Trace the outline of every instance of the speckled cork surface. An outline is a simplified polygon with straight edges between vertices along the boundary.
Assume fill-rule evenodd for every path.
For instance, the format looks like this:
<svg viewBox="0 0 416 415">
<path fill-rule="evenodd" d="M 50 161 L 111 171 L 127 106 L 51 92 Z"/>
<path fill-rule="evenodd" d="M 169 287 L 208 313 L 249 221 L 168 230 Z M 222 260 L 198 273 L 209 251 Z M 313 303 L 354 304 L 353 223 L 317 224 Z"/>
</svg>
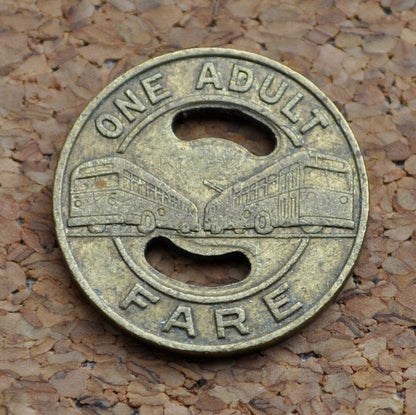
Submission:
<svg viewBox="0 0 416 415">
<path fill-rule="evenodd" d="M 69 415 L 86 414 L 145 415 L 242 414 L 361 415 L 416 414 L 416 81 L 416 0 L 327 0 L 297 1 L 217 0 L 0 0 L 0 415 Z M 364 154 L 370 180 L 371 206 L 368 230 L 361 256 L 348 283 L 331 306 L 312 323 L 288 340 L 259 352 L 226 359 L 192 359 L 153 349 L 117 329 L 92 307 L 72 281 L 55 238 L 51 204 L 53 178 L 60 150 L 73 122 L 91 98 L 116 77 L 138 63 L 165 52 L 197 46 L 224 46 L 256 52 L 282 62 L 310 79 L 333 100 L 349 121 Z M 171 257 L 165 265 L 178 274 L 193 267 Z M 218 268 L 207 272 L 220 280 L 229 271 Z M 159 251 L 153 261 L 164 259 Z"/>
</svg>

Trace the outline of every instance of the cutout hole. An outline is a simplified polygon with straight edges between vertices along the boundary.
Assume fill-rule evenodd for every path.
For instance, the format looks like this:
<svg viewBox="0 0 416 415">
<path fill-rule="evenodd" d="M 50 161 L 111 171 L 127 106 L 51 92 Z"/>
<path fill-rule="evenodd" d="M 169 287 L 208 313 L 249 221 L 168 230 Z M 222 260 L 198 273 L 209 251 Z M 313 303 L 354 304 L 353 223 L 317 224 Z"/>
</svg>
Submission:
<svg viewBox="0 0 416 415">
<path fill-rule="evenodd" d="M 211 287 L 227 285 L 241 281 L 249 275 L 251 268 L 248 258 L 242 252 L 234 252 L 221 255 L 207 256 L 191 253 L 177 246 L 166 238 L 158 237 L 151 240 L 146 247 L 145 254 L 145 258 L 152 267 L 165 275 L 178 281 L 197 286 Z"/>
<path fill-rule="evenodd" d="M 261 156 L 265 156 L 271 154 L 275 149 L 277 144 L 275 135 L 271 129 L 264 124 L 238 110 L 211 108 L 198 108 L 180 112 L 174 118 L 172 127 L 175 134 L 179 139 L 186 141 L 210 137 L 226 139 L 239 144 L 243 146 L 254 155 Z"/>
</svg>

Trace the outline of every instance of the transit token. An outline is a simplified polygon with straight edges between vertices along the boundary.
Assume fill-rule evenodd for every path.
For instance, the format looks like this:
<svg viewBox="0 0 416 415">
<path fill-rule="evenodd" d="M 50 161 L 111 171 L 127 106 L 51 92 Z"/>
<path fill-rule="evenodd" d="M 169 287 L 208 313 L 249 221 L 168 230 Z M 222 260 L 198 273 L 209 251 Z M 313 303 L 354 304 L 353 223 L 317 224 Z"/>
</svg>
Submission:
<svg viewBox="0 0 416 415">
<path fill-rule="evenodd" d="M 315 316 L 341 288 L 357 257 L 364 237 L 368 207 L 367 180 L 362 156 L 351 131 L 339 111 L 316 86 L 287 67 L 256 54 L 226 49 L 208 48 L 184 50 L 153 59 L 131 70 L 113 82 L 93 100 L 77 120 L 64 145 L 57 169 L 54 192 L 54 212 L 59 243 L 77 282 L 92 302 L 117 324 L 145 341 L 173 350 L 197 354 L 226 354 L 259 348 L 287 336 Z M 156 237 L 164 237 L 182 249 L 201 255 L 219 255 L 237 251 L 245 255 L 251 263 L 250 273 L 244 280 L 219 287 L 202 287 L 177 281 L 154 269 L 145 258 L 146 245 Z M 190 111 L 222 111 L 255 120 L 270 131 L 276 142 L 273 152 L 264 156 L 255 155 L 239 144 L 215 137 L 184 141 L 175 136 L 173 124 Z"/>
</svg>

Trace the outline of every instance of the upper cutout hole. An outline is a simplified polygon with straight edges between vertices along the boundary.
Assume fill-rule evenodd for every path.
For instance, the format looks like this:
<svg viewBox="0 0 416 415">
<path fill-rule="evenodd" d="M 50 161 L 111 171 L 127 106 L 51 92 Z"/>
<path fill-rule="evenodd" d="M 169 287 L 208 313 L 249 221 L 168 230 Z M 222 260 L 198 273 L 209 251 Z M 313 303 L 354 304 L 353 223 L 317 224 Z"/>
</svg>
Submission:
<svg viewBox="0 0 416 415">
<path fill-rule="evenodd" d="M 222 255 L 206 256 L 191 253 L 177 246 L 168 239 L 162 237 L 158 237 L 151 240 L 148 244 L 145 251 L 145 257 L 149 264 L 158 271 L 169 277 L 179 281 L 193 285 L 209 287 L 221 286 L 239 282 L 249 275 L 251 268 L 250 262 L 246 256 L 240 252 L 234 252 Z"/>
<path fill-rule="evenodd" d="M 173 131 L 178 138 L 187 141 L 209 137 L 226 139 L 244 146 L 249 151 L 255 155 L 260 156 L 264 156 L 272 153 L 276 147 L 276 138 L 271 129 L 257 120 L 249 116 L 238 110 L 211 108 L 195 109 L 183 111 L 176 115 L 173 122 Z"/>
</svg>

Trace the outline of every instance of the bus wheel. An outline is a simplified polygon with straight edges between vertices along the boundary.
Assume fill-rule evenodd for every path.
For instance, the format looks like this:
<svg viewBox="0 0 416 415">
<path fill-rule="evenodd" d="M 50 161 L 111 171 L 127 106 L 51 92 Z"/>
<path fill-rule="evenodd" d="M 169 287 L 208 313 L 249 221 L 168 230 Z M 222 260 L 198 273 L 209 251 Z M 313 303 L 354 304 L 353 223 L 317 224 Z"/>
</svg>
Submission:
<svg viewBox="0 0 416 415">
<path fill-rule="evenodd" d="M 323 228 L 322 226 L 311 225 L 309 226 L 302 226 L 302 229 L 305 233 L 310 234 L 315 234 L 320 232 L 324 229 Z"/>
<path fill-rule="evenodd" d="M 104 231 L 105 227 L 105 225 L 89 225 L 88 228 L 89 232 L 92 233 L 96 234 L 101 233 Z"/>
<path fill-rule="evenodd" d="M 151 232 L 155 229 L 156 225 L 156 223 L 154 215 L 150 211 L 146 211 L 142 214 L 141 218 L 141 222 L 139 226 L 138 224 L 138 228 L 139 232 L 147 234 Z"/>
<path fill-rule="evenodd" d="M 213 222 L 211 226 L 211 233 L 214 234 L 218 234 L 222 232 L 223 230 L 223 228 L 221 227 L 219 223 L 215 222 Z"/>
<path fill-rule="evenodd" d="M 191 230 L 189 223 L 185 222 L 183 222 L 179 225 L 179 229 L 180 233 L 186 234 L 190 232 Z"/>
<path fill-rule="evenodd" d="M 268 212 L 264 211 L 256 215 L 254 219 L 254 227 L 256 232 L 260 234 L 266 234 L 270 233 L 273 229 L 273 227 L 271 224 L 271 220 L 270 215 Z"/>
</svg>

